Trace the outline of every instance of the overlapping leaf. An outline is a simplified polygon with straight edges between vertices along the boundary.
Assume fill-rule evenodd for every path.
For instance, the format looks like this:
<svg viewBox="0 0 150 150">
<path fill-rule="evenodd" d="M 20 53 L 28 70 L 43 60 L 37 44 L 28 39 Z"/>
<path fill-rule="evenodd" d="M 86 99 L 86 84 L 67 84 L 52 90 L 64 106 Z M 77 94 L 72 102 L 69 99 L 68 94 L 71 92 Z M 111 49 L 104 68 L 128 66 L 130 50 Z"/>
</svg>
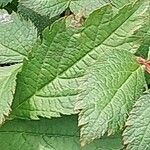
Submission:
<svg viewBox="0 0 150 150">
<path fill-rule="evenodd" d="M 129 111 L 142 92 L 143 87 L 145 83 L 143 69 L 139 67 L 136 61 L 131 54 L 125 51 L 119 50 L 112 50 L 104 54 L 96 64 L 89 68 L 89 73 L 84 77 L 85 83 L 80 87 L 85 90 L 79 97 L 79 100 L 76 105 L 76 109 L 82 110 L 79 114 L 79 126 L 81 126 L 81 144 L 84 145 L 90 142 L 94 139 L 103 136 L 107 131 L 109 135 L 117 131 L 122 128 L 127 117 Z"/>
<path fill-rule="evenodd" d="M 18 53 L 17 57 L 21 56 L 18 54 L 25 55 L 25 57 L 36 41 L 37 39 L 37 32 L 34 26 L 31 22 L 21 19 L 17 14 L 13 13 L 10 15 L 5 11 L 4 10 L 0 10 L 0 45 L 1 45 L 6 48 L 3 49 L 6 50 L 8 55 L 4 56 L 5 57 L 9 57 L 17 54 Z M 2 57 L 3 52 L 4 51 L 0 52 Z M 13 52 L 17 52 L 16 54 Z"/>
<path fill-rule="evenodd" d="M 70 30 L 66 31 L 65 20 L 57 22 L 52 26 L 51 32 L 48 28 L 43 35 L 43 43 L 33 49 L 31 54 L 29 56 L 28 60 L 25 61 L 22 71 L 18 76 L 18 82 L 15 97 L 13 108 L 19 112 L 18 115 L 23 116 L 21 115 L 30 117 L 34 119 L 38 118 L 38 116 L 48 117 L 55 116 L 55 117 L 60 116 L 60 112 L 69 115 L 76 112 L 72 109 L 74 109 L 75 97 L 79 92 L 79 90 L 73 90 L 78 88 L 77 78 L 80 76 L 75 74 L 73 77 L 74 72 L 69 72 L 71 73 L 70 77 L 65 72 L 71 64 L 73 60 L 72 59 L 68 59 L 68 55 L 74 57 L 70 52 L 71 48 L 72 50 L 71 44 L 69 47 L 70 39 L 74 32 Z M 76 56 L 81 57 L 76 51 L 72 51 Z M 61 75 L 64 71 L 64 77 Z M 67 65 L 63 64 L 67 62 Z M 21 109 L 17 109 L 20 107 L 21 105 Z M 19 88 L 22 87 L 22 90 Z"/>
<path fill-rule="evenodd" d="M 11 109 L 12 99 L 13 101 L 13 96 L 15 91 L 16 81 L 15 82 L 16 78 L 16 75 L 20 67 L 20 65 L 11 65 L 13 66 L 5 67 L 0 67 L 0 124 L 2 124 L 5 119 L 9 114 Z"/>
<path fill-rule="evenodd" d="M 5 6 L 9 3 L 13 1 L 11 0 L 0 0 L 0 7 L 4 7 Z"/>
<path fill-rule="evenodd" d="M 69 5 L 70 1 L 71 0 L 46 0 L 42 1 L 36 0 L 20 0 L 20 3 L 27 8 L 28 8 L 43 16 L 50 16 L 48 17 L 52 18 L 58 15 L 59 15 L 64 11 L 66 10 Z"/>
<path fill-rule="evenodd" d="M 6 47 L 0 44 L 0 65 L 9 64 L 15 63 L 22 62 L 23 58 L 23 56 L 14 51 L 13 51 Z"/>
<path fill-rule="evenodd" d="M 141 29 L 138 33 L 136 33 L 137 36 L 141 36 L 143 38 L 143 42 L 139 48 L 136 54 L 137 55 L 145 58 L 145 60 L 148 56 L 149 49 L 150 45 L 150 17 L 149 19 L 146 23 L 146 25 L 142 28 Z"/>
<path fill-rule="evenodd" d="M 90 13 L 104 5 L 108 4 L 109 2 L 110 4 L 110 0 L 83 0 L 85 1 L 81 0 L 74 0 L 76 1 L 71 1 L 69 7 L 72 12 L 76 15 L 76 14 L 80 14 L 86 16 L 88 16 Z"/>
<path fill-rule="evenodd" d="M 17 77 L 17 86 L 15 96 L 14 92 L 16 84 L 15 79 L 21 64 L 0 68 L 0 125 L 10 113 L 12 100 L 14 95 L 12 116 L 31 119 L 39 119 L 39 117 L 61 117 L 62 114 L 68 115 L 75 114 L 79 114 L 78 124 L 81 128 L 80 136 L 81 146 L 90 143 L 95 139 L 100 138 L 106 133 L 110 134 L 114 133 L 123 127 L 128 114 L 134 103 L 141 95 L 145 82 L 143 67 L 138 64 L 136 59 L 133 53 L 147 55 L 149 48 L 149 32 L 150 0 L 123 0 L 125 1 L 113 0 L 90 1 L 50 0 L 43 1 L 33 0 L 21 0 L 17 11 L 27 20 L 24 20 L 14 13 L 10 15 L 4 10 L 0 10 L 0 65 L 10 64 L 21 62 L 24 56 L 29 56 L 25 58 L 22 70 Z M 66 149 L 79 150 L 79 130 L 77 126 L 76 118 L 64 118 L 48 120 L 42 119 L 39 121 L 30 121 L 14 120 L 6 123 L 0 130 L 0 147 L 7 150 L 26 149 L 38 149 L 42 150 L 53 149 Z M 131 113 L 127 123 L 127 127 L 124 133 L 124 143 L 127 149 L 149 149 L 149 119 L 147 116 L 149 95 L 145 95 L 136 103 L 134 108 Z M 37 37 L 37 32 L 30 20 L 34 23 L 40 33 L 44 28 L 50 24 L 51 19 L 61 14 L 68 8 L 75 14 L 82 14 L 87 17 L 86 22 L 82 17 L 77 18 L 73 15 L 55 22 L 52 26 L 44 31 L 42 37 L 42 43 L 35 44 Z M 82 149 L 90 150 L 93 149 L 120 149 L 120 136 L 114 139 L 108 138 L 97 141 Z M 5 6 L 9 1 L 2 2 L 0 0 L 0 5 Z M 108 139 L 113 141 L 108 147 Z M 91 14 L 91 12 L 100 7 L 102 7 Z M 115 144 L 113 140 L 118 140 Z M 19 142 L 15 143 L 17 138 Z M 112 5 L 106 3 L 111 3 Z"/>
<path fill-rule="evenodd" d="M 146 94 L 139 99 L 134 106 L 133 110 L 131 111 L 128 119 L 126 123 L 126 128 L 123 134 L 124 138 L 124 143 L 126 147 L 127 150 L 140 150 L 144 149 L 146 150 L 150 149 L 150 118 L 149 114 L 150 110 L 150 94 Z"/>
<path fill-rule="evenodd" d="M 44 1 L 34 0 L 29 1 L 27 0 L 20 0 L 21 5 L 25 6 L 25 7 L 30 9 L 43 16 L 48 16 L 51 18 L 55 16 L 59 15 L 68 8 L 76 15 L 80 14 L 86 17 L 92 12 L 97 9 L 107 4 L 108 4 L 112 5 L 114 10 L 118 11 L 121 8 L 128 4 L 137 1 L 135 0 L 83 0 L 85 1 L 81 0 L 48 0 Z"/>
<path fill-rule="evenodd" d="M 137 3 L 126 6 L 114 17 L 110 6 L 106 6 L 92 13 L 86 21 L 81 29 L 76 28 L 71 25 L 66 26 L 66 22 L 63 19 L 53 24 L 50 30 L 45 30 L 43 37 L 43 43 L 33 49 L 27 61 L 25 61 L 22 72 L 18 75 L 17 86 L 13 108 L 14 109 L 13 114 L 22 117 L 29 117 L 34 119 L 38 119 L 38 116 L 49 117 L 47 118 L 60 116 L 60 114 L 72 114 L 77 113 L 74 109 L 74 105 L 76 97 L 80 94 L 81 90 L 79 88 L 80 80 L 86 71 L 88 67 L 92 65 L 96 61 L 98 57 L 102 58 L 105 51 L 111 51 L 111 49 L 116 49 L 115 54 L 118 51 L 132 51 L 135 47 L 139 47 L 136 45 L 132 46 L 135 41 L 128 41 L 134 32 L 136 30 L 141 27 L 145 20 L 147 16 L 148 6 L 147 8 L 148 1 L 138 1 Z M 141 15 L 146 16 L 141 18 Z"/>
<path fill-rule="evenodd" d="M 118 9 L 119 8 L 123 7 L 124 5 L 137 1 L 135 0 L 110 0 L 111 2 L 115 7 L 116 8 Z"/>
<path fill-rule="evenodd" d="M 64 149 L 69 150 L 93 150 L 97 149 L 104 150 L 111 150 L 113 149 L 118 150 L 122 147 L 121 142 L 121 137 L 120 135 L 116 135 L 108 138 L 106 137 L 100 140 L 95 141 L 91 144 L 82 148 L 80 147 L 79 138 L 79 129 L 77 126 L 77 118 L 75 117 L 62 117 L 64 118 L 50 120 L 42 119 L 39 121 L 31 121 L 15 120 L 8 122 L 1 128 L 0 129 L 0 143 L 1 149 L 10 150 L 60 150 Z M 108 142 L 109 140 L 109 145 L 107 144 Z"/>
<path fill-rule="evenodd" d="M 37 13 L 31 9 L 27 8 L 24 6 L 20 4 L 19 3 L 18 9 L 18 13 L 23 16 L 26 20 L 30 19 L 34 24 L 38 30 L 38 32 L 40 35 L 42 31 L 53 22 L 57 19 L 58 19 L 58 16 L 55 17 L 51 19 L 50 20 L 48 16 L 43 16 Z"/>
<path fill-rule="evenodd" d="M 51 18 L 55 16 L 59 15 L 68 8 L 70 8 L 70 9 L 75 15 L 80 13 L 86 16 L 90 14 L 93 11 L 110 2 L 109 0 L 83 0 L 85 1 L 77 0 L 48 0 L 44 1 L 34 0 L 27 1 L 29 0 L 20 0 L 20 3 L 26 7 L 31 9 L 40 14 L 43 15 L 49 16 Z"/>
</svg>

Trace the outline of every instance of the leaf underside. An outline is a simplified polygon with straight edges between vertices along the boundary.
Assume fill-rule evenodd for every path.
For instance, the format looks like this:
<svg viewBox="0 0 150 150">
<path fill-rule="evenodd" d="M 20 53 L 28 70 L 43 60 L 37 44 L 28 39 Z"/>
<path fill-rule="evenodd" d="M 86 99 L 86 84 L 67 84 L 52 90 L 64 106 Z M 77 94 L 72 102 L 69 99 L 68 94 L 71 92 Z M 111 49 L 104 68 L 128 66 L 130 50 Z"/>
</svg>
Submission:
<svg viewBox="0 0 150 150">
<path fill-rule="evenodd" d="M 16 75 L 21 65 L 19 64 L 15 65 L 14 65 L 6 67 L 0 67 L 0 125 L 4 122 L 6 117 L 8 117 L 9 114 L 11 110 L 11 106 L 13 98 L 14 92 L 15 92 L 16 80 L 15 82 L 16 78 Z"/>
<path fill-rule="evenodd" d="M 150 118 L 149 114 L 150 110 L 150 94 L 148 93 L 140 98 L 136 103 L 133 108 L 126 123 L 126 128 L 123 134 L 123 138 L 124 142 L 125 145 L 127 150 L 135 150 L 139 149 L 140 150 L 144 149 L 146 150 L 150 149 Z"/>
<path fill-rule="evenodd" d="M 4 58 L 2 59 L 10 59 L 10 57 L 16 55 L 16 60 L 19 56 L 19 60 L 22 56 L 27 56 L 28 53 L 36 41 L 37 39 L 37 32 L 34 26 L 30 21 L 26 21 L 21 18 L 18 14 L 12 13 L 11 15 L 9 14 L 4 10 L 0 10 L 0 49 L 2 49 L 2 52 L 0 52 L 1 57 L 3 56 Z M 4 51 L 6 51 L 7 49 L 6 57 Z"/>
<path fill-rule="evenodd" d="M 111 150 L 113 149 L 118 150 L 122 147 L 121 142 L 121 138 L 120 134 L 118 134 L 114 136 L 108 137 L 104 137 L 103 139 L 94 141 L 92 144 L 88 145 L 83 148 L 80 147 L 79 138 L 79 129 L 77 126 L 77 117 L 71 116 L 69 117 L 63 117 L 59 119 L 53 119 L 49 120 L 45 119 L 41 119 L 40 121 L 32 121 L 18 120 L 14 120 L 7 122 L 6 122 L 4 126 L 0 128 L 0 143 L 1 149 L 10 150 L 58 150 L 62 150 L 62 148 L 68 150 L 92 150 L 96 149 L 105 150 Z M 108 142 L 109 140 L 109 145 L 107 144 Z"/>
</svg>

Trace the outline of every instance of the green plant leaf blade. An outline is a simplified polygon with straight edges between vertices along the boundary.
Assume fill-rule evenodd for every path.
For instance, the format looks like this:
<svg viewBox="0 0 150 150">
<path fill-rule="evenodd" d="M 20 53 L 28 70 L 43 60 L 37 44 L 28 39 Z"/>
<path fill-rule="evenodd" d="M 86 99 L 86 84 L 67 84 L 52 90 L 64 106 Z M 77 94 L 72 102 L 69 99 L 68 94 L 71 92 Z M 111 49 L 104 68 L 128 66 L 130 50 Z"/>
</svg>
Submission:
<svg viewBox="0 0 150 150">
<path fill-rule="evenodd" d="M 33 0 L 27 1 L 29 0 L 20 0 L 20 3 L 27 8 L 28 8 L 43 16 L 49 16 L 49 18 L 52 18 L 56 16 L 61 14 L 62 12 L 66 10 L 69 5 L 70 1 L 68 0 L 44 0 L 46 1 Z"/>
<path fill-rule="evenodd" d="M 5 6 L 9 3 L 13 1 L 11 0 L 0 0 L 0 7 L 4 7 Z"/>
<path fill-rule="evenodd" d="M 16 80 L 15 82 L 16 78 L 16 75 L 21 65 L 19 64 L 15 65 L 14 65 L 6 67 L 0 67 L 0 124 L 1 124 L 5 121 L 5 117 L 8 117 L 9 113 L 10 113 L 11 107 L 12 102 L 14 93 L 15 92 Z"/>
<path fill-rule="evenodd" d="M 95 65 L 91 67 L 88 74 L 84 77 L 85 83 L 82 84 L 80 88 L 84 90 L 79 97 L 79 99 L 76 105 L 76 109 L 82 110 L 79 114 L 79 126 L 81 126 L 81 144 L 84 145 L 91 142 L 94 138 L 99 138 L 108 132 L 108 135 L 112 134 L 122 128 L 126 120 L 128 113 L 131 109 L 134 103 L 139 97 L 142 92 L 145 82 L 144 74 L 143 70 L 137 63 L 133 56 L 129 53 L 125 51 L 113 50 L 112 49 L 109 53 L 105 53 Z"/>
<path fill-rule="evenodd" d="M 60 150 L 64 149 L 73 150 L 89 150 L 97 148 L 98 149 L 105 150 L 106 147 L 107 149 L 108 150 L 112 150 L 112 148 L 116 150 L 118 150 L 122 147 L 121 142 L 121 138 L 120 134 L 110 137 L 104 137 L 103 139 L 95 141 L 89 145 L 88 145 L 83 148 L 80 147 L 79 136 L 79 129 L 77 126 L 77 117 L 76 117 L 70 116 L 72 117 L 63 117 L 58 119 L 54 119 L 50 120 L 42 119 L 38 121 L 13 120 L 5 123 L 5 125 L 1 128 L 0 129 L 0 143 L 1 149 L 10 150 Z M 109 141 L 109 145 L 107 144 Z"/>
<path fill-rule="evenodd" d="M 26 21 L 24 20 L 18 15 L 14 13 L 13 12 L 10 16 L 5 10 L 0 10 L 0 45 L 4 46 L 5 47 L 10 50 L 9 54 L 12 51 L 14 51 L 21 55 L 27 56 L 28 53 L 36 41 L 37 39 L 37 32 L 34 26 L 30 21 Z"/>
<path fill-rule="evenodd" d="M 143 95 L 135 104 L 132 110 L 129 115 L 129 117 L 126 123 L 126 128 L 123 134 L 123 138 L 124 142 L 125 145 L 127 150 L 129 150 L 148 149 L 150 148 L 150 133 L 149 135 L 150 129 L 150 119 L 149 115 L 150 107 L 150 93 Z"/>
<path fill-rule="evenodd" d="M 65 20 L 63 20 L 55 23 L 50 33 L 48 28 L 44 33 L 43 38 L 43 43 L 34 48 L 29 56 L 28 60 L 25 61 L 23 66 L 22 71 L 18 76 L 18 81 L 16 90 L 15 99 L 13 105 L 14 112 L 25 102 L 21 109 L 22 113 L 18 110 L 20 115 L 25 115 L 26 110 L 32 111 L 26 116 L 31 116 L 32 119 L 36 119 L 40 116 L 51 118 L 52 117 L 59 117 L 60 113 L 69 115 L 75 113 L 74 108 L 74 102 L 75 104 L 74 97 L 80 92 L 77 88 L 78 85 L 76 77 L 71 76 L 69 81 L 67 75 L 63 78 L 57 76 L 68 67 L 71 65 L 69 63 L 68 66 L 63 66 L 64 61 L 62 56 L 65 51 L 64 47 L 67 47 L 69 39 L 73 34 L 74 32 L 69 30 L 66 32 Z M 58 45 L 54 43 L 59 39 L 60 43 Z M 20 85 L 25 91 L 23 92 L 20 91 Z M 33 66 L 32 72 L 27 69 Z M 34 80 L 28 78 L 32 77 L 30 76 L 34 77 Z M 32 81 L 32 85 L 28 87 L 31 83 Z M 57 48 L 60 51 L 56 51 Z M 22 98 L 24 99 L 20 99 L 20 95 Z M 36 112 L 36 110 L 41 110 L 39 111 Z M 68 50 L 65 52 L 68 53 Z M 43 78 L 44 73 L 45 77 Z M 40 106 L 44 105 L 44 107 Z M 38 91 L 35 93 L 33 92 Z M 35 112 L 34 111 L 36 107 Z"/>
<path fill-rule="evenodd" d="M 52 18 L 58 15 L 59 15 L 68 8 L 76 15 L 81 13 L 85 16 L 87 16 L 93 11 L 110 2 L 109 0 L 95 0 L 97 1 L 89 0 L 83 0 L 85 1 L 77 0 L 73 1 L 67 0 L 49 0 L 43 1 L 33 0 L 29 1 L 25 0 L 21 0 L 20 3 L 24 6 L 31 9 L 32 10 L 40 14 L 41 15 L 46 16 L 50 16 L 48 17 Z"/>
<path fill-rule="evenodd" d="M 52 24 L 55 20 L 59 18 L 58 16 L 55 17 L 50 19 L 48 16 L 43 16 L 37 13 L 31 9 L 28 8 L 23 5 L 19 4 L 18 7 L 18 13 L 22 16 L 27 20 L 29 19 L 33 22 L 36 27 L 38 31 L 38 34 L 41 34 L 44 29 L 48 26 L 50 26 L 50 24 Z"/>
<path fill-rule="evenodd" d="M 72 114 L 77 113 L 74 109 L 75 100 L 81 91 L 80 87 L 79 89 L 80 80 L 86 72 L 88 67 L 92 66 L 97 60 L 97 59 L 102 57 L 105 52 L 113 50 L 120 51 L 128 51 L 133 52 L 138 49 L 139 42 L 134 42 L 138 40 L 129 41 L 130 37 L 139 28 L 144 24 L 145 17 L 140 18 L 141 12 L 147 16 L 148 7 L 147 9 L 147 1 L 145 2 L 138 1 L 137 3 L 128 5 L 121 9 L 118 14 L 114 16 L 112 11 L 111 6 L 105 6 L 98 10 L 97 10 L 90 15 L 81 28 L 75 27 L 71 24 L 67 25 L 66 20 L 62 19 L 58 21 L 53 24 L 50 30 L 46 29 L 43 34 L 43 43 L 35 47 L 34 47 L 29 57 L 25 62 L 22 71 L 18 76 L 17 82 L 17 86 L 14 103 L 13 104 L 13 113 L 17 116 L 28 118 L 37 119 L 41 116 L 50 118 L 53 117 L 57 117 L 61 114 Z M 124 34 L 123 39 L 121 34 Z M 137 25 L 135 29 L 135 24 Z M 136 43 L 135 45 L 132 43 Z"/>
<path fill-rule="evenodd" d="M 54 0 L 50 0 L 42 1 L 34 0 L 30 1 L 24 0 L 20 0 L 20 3 L 27 8 L 28 8 L 43 16 L 48 16 L 51 18 L 55 17 L 55 16 L 59 15 L 68 8 L 72 11 L 74 15 L 82 15 L 85 17 L 86 17 L 95 10 L 107 4 L 113 5 L 114 9 L 118 10 L 118 9 L 123 7 L 123 6 L 128 4 L 132 2 L 135 2 L 135 0 L 125 0 L 121 1 L 113 0 L 83 0 L 85 1 L 79 0 L 71 0 L 73 1 L 65 0 L 58 0 L 60 1 Z"/>
<path fill-rule="evenodd" d="M 109 1 L 111 0 L 86 0 L 82 1 L 78 0 L 77 1 L 73 1 L 71 2 L 69 7 L 70 9 L 75 15 L 80 14 L 86 16 L 87 16 L 92 12 L 97 9 L 111 2 Z"/>
<path fill-rule="evenodd" d="M 19 54 L 18 53 L 13 51 L 6 47 L 0 44 L 0 65 L 9 64 L 21 62 L 23 61 L 23 56 Z"/>
<path fill-rule="evenodd" d="M 150 45 L 150 26 L 149 28 L 150 24 L 150 20 L 149 18 L 145 24 L 146 25 L 142 27 L 141 30 L 140 30 L 135 34 L 138 36 L 142 36 L 143 37 L 143 41 L 141 45 L 137 51 L 136 54 L 137 55 L 146 59 L 148 58 L 148 54 Z"/>
<path fill-rule="evenodd" d="M 123 7 L 123 6 L 128 4 L 131 3 L 135 2 L 137 0 L 111 0 L 111 2 L 117 9 Z"/>
</svg>

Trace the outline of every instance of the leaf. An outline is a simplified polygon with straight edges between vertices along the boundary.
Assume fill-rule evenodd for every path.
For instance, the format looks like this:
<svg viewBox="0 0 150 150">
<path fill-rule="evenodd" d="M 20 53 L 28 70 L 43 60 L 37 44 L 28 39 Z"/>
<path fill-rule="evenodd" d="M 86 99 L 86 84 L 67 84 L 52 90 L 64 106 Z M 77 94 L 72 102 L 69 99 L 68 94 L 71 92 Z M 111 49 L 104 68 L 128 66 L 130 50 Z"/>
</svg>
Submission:
<svg viewBox="0 0 150 150">
<path fill-rule="evenodd" d="M 95 10 L 107 4 L 109 4 L 113 6 L 113 10 L 117 11 L 124 6 L 132 2 L 134 2 L 137 0 L 124 0 L 120 1 L 116 0 L 70 0 L 48 0 L 44 1 L 34 0 L 27 1 L 29 0 L 20 0 L 21 5 L 25 6 L 25 7 L 30 9 L 43 16 L 48 16 L 51 18 L 55 17 L 55 16 L 59 15 L 63 12 L 68 8 L 72 11 L 74 15 L 82 15 L 86 17 Z"/>
<path fill-rule="evenodd" d="M 94 0 L 96 1 L 90 0 L 71 0 L 73 1 L 67 0 L 48 0 L 44 1 L 34 0 L 27 1 L 29 0 L 20 0 L 20 3 L 24 6 L 40 14 L 41 15 L 46 16 L 50 16 L 48 17 L 52 18 L 58 15 L 59 15 L 68 8 L 76 15 L 77 14 L 83 13 L 83 15 L 87 16 L 93 11 L 110 2 L 109 0 Z"/>
<path fill-rule="evenodd" d="M 136 34 L 137 36 L 141 36 L 143 40 L 142 44 L 141 45 L 137 51 L 135 55 L 140 56 L 138 57 L 142 57 L 149 60 L 150 59 L 149 55 L 150 57 L 149 53 L 150 45 L 150 17 L 145 24 L 146 25 L 142 27 L 141 30 L 139 30 Z M 147 84 L 149 85 L 150 83 L 150 78 L 149 73 L 145 72 L 145 76 Z"/>
<path fill-rule="evenodd" d="M 6 123 L 1 129 L 0 127 L 0 143 L 1 149 L 10 150 L 60 150 L 64 149 L 71 150 L 80 150 L 79 135 L 79 129 L 77 126 L 77 118 L 75 117 L 63 117 L 59 119 L 54 119 L 50 120 L 42 119 L 38 121 L 13 120 Z M 122 147 L 121 142 L 121 136 L 119 135 L 114 135 L 116 136 L 108 137 L 110 138 L 104 137 L 103 139 L 95 141 L 89 145 L 81 149 L 84 150 L 90 150 L 94 149 L 105 150 L 111 150 L 113 149 L 118 150 Z M 109 145 L 107 144 L 109 141 Z"/>
<path fill-rule="evenodd" d="M 150 95 L 149 93 L 147 94 L 142 96 L 135 104 L 131 112 L 130 113 L 129 117 L 126 123 L 126 128 L 123 134 L 124 143 L 126 147 L 127 150 L 138 150 L 143 149 L 148 150 L 150 147 L 150 136 L 149 132 L 150 128 L 150 119 L 149 115 L 150 107 Z"/>
<path fill-rule="evenodd" d="M 2 124 L 5 120 L 5 118 L 9 115 L 11 108 L 10 109 L 12 102 L 14 93 L 16 84 L 16 75 L 20 67 L 20 64 L 16 64 L 18 65 L 14 65 L 6 67 L 0 67 L 0 124 Z"/>
<path fill-rule="evenodd" d="M 81 0 L 73 0 L 75 1 L 71 1 L 70 6 L 69 6 L 71 11 L 75 14 L 81 14 L 85 16 L 88 16 L 90 13 L 99 8 L 102 6 L 106 5 L 106 4 L 110 3 L 110 0 L 93 0 L 95 1 L 91 0 L 83 0 L 85 1 Z"/>
<path fill-rule="evenodd" d="M 92 66 L 87 74 L 84 78 L 84 84 L 82 84 L 80 88 L 85 90 L 80 95 L 78 101 L 75 108 L 82 111 L 79 114 L 79 126 L 81 126 L 81 146 L 90 143 L 93 139 L 100 138 L 108 131 L 108 135 L 113 134 L 117 131 L 122 128 L 126 120 L 128 113 L 131 109 L 133 104 L 138 98 L 142 92 L 143 86 L 144 88 L 145 80 L 143 70 L 137 63 L 134 57 L 128 52 L 120 50 L 111 50 L 110 52 L 106 52 L 95 65 Z"/>
<path fill-rule="evenodd" d="M 23 56 L 14 51 L 13 51 L 6 47 L 0 44 L 0 65 L 9 64 L 15 63 L 22 62 L 23 58 Z"/>
<path fill-rule="evenodd" d="M 59 117 L 61 112 L 63 114 L 68 114 L 68 115 L 76 113 L 73 109 L 74 109 L 74 105 L 75 101 L 74 100 L 75 96 L 79 93 L 79 89 L 75 90 L 78 86 L 76 79 L 80 75 L 76 76 L 71 76 L 69 81 L 67 74 L 61 77 L 60 75 L 63 70 L 67 69 L 68 66 L 70 66 L 70 62 L 67 66 L 63 65 L 69 58 L 62 57 L 63 53 L 67 56 L 69 51 L 64 51 L 64 48 L 68 46 L 70 38 L 74 32 L 70 30 L 66 32 L 66 28 L 64 19 L 55 23 L 52 27 L 50 33 L 48 28 L 43 35 L 43 42 L 41 45 L 34 47 L 30 55 L 29 56 L 28 60 L 25 61 L 23 66 L 22 71 L 18 76 L 15 98 L 13 105 L 13 112 L 17 111 L 19 116 L 27 116 L 33 119 L 38 119 L 38 116 L 49 117 L 47 118 L 55 117 Z M 59 40 L 60 44 L 56 44 L 57 40 Z M 20 87 L 22 87 L 22 93 Z M 21 107 L 21 109 L 17 108 Z M 32 71 L 31 73 L 30 68 Z"/>
<path fill-rule="evenodd" d="M 150 6 L 149 1 L 141 1 L 139 0 L 135 2 L 137 3 L 127 5 L 118 11 L 118 14 L 114 15 L 111 9 L 111 8 L 102 14 L 102 11 L 98 10 L 92 13 L 89 17 L 85 23 L 87 27 L 86 31 L 85 32 L 86 36 L 91 37 L 90 40 L 93 40 L 96 46 L 100 47 L 100 49 L 121 49 L 125 50 L 130 51 L 134 54 L 140 46 L 142 41 L 142 37 L 135 34 L 139 30 L 140 30 L 142 26 L 146 26 L 145 25 L 146 20 L 149 18 L 149 7 L 146 6 Z M 95 17 L 99 18 L 99 16 L 103 16 L 100 20 L 104 20 L 104 24 L 100 22 L 98 22 L 98 19 L 93 18 Z M 94 36 L 97 35 L 97 37 L 94 41 Z M 88 42 L 84 41 L 84 42 L 88 43 L 89 39 L 88 38 Z M 108 15 L 106 17 L 106 14 L 110 14 Z M 92 39 L 92 34 L 93 34 L 93 38 Z M 110 7 L 109 5 L 107 8 Z M 93 31 L 92 33 L 90 32 Z"/>
<path fill-rule="evenodd" d="M 117 51 L 131 51 L 137 47 L 135 43 L 134 48 L 133 46 L 136 40 L 128 42 L 128 38 L 134 34 L 134 31 L 141 27 L 144 22 L 145 18 L 143 17 L 139 19 L 140 14 L 147 16 L 146 12 L 148 11 L 147 6 L 147 2 L 139 1 L 135 4 L 126 6 L 114 17 L 112 11 L 111 6 L 106 6 L 92 13 L 81 28 L 75 27 L 70 24 L 67 24 L 65 19 L 61 19 L 53 24 L 50 30 L 48 29 L 44 31 L 43 36 L 43 42 L 41 45 L 34 47 L 28 58 L 24 63 L 22 71 L 18 76 L 17 82 L 17 86 L 16 90 L 15 99 L 13 103 L 13 110 L 12 114 L 19 117 L 37 119 L 39 118 L 39 116 L 51 118 L 52 117 L 57 117 L 61 114 L 66 114 L 68 115 L 78 113 L 74 109 L 75 100 L 77 96 L 81 93 L 82 89 L 78 88 L 80 84 L 81 79 L 84 75 L 88 67 L 92 66 L 97 60 L 99 58 L 103 57 L 104 51 L 110 51 L 114 49 Z"/>
<path fill-rule="evenodd" d="M 17 14 L 13 13 L 10 15 L 5 11 L 4 10 L 0 10 L 0 45 L 1 45 L 7 49 L 10 49 L 8 50 L 9 52 L 7 53 L 11 53 L 11 51 L 13 51 L 18 53 L 18 56 L 16 57 L 20 56 L 19 54 L 26 56 L 36 41 L 37 39 L 37 32 L 34 26 L 31 22 L 28 21 L 28 22 L 20 18 Z M 13 56 L 13 52 L 12 53 Z"/>
<path fill-rule="evenodd" d="M 41 34 L 41 33 L 45 28 L 51 24 L 57 19 L 59 18 L 57 17 L 55 17 L 51 19 L 50 20 L 48 16 L 42 16 L 39 14 L 35 12 L 31 9 L 27 8 L 24 6 L 20 4 L 19 3 L 18 9 L 18 13 L 22 16 L 27 20 L 30 19 L 34 24 L 38 30 L 38 33 Z"/>
<path fill-rule="evenodd" d="M 5 6 L 9 3 L 13 1 L 11 0 L 0 0 L 0 7 L 4 7 Z"/>
<path fill-rule="evenodd" d="M 66 10 L 69 5 L 70 1 L 71 0 L 47 0 L 43 1 L 35 0 L 20 0 L 20 4 L 26 7 L 27 8 L 31 9 L 37 13 L 43 16 L 49 16 L 49 18 L 52 18 L 56 16 L 61 14 L 62 12 Z"/>
<path fill-rule="evenodd" d="M 139 57 L 144 57 L 146 60 L 148 58 L 148 54 L 150 45 L 150 19 L 148 19 L 148 21 L 144 24 L 146 25 L 142 27 L 140 31 L 136 33 L 137 36 L 141 36 L 143 38 L 143 42 L 136 53 L 136 55 L 141 56 Z"/>
<path fill-rule="evenodd" d="M 135 2 L 137 0 L 111 0 L 111 2 L 117 9 L 123 7 L 123 6 L 128 4 L 131 3 Z"/>
</svg>

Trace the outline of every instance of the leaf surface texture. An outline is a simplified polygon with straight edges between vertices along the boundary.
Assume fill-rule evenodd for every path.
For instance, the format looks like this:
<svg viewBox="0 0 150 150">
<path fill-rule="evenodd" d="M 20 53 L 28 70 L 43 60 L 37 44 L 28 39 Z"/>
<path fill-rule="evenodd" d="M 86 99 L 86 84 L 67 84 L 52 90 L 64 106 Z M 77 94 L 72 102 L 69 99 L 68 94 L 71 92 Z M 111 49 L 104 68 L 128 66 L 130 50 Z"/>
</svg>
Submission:
<svg viewBox="0 0 150 150">
<path fill-rule="evenodd" d="M 143 149 L 148 150 L 150 147 L 150 134 L 149 136 L 150 128 L 150 119 L 149 115 L 150 107 L 150 94 L 148 93 L 140 98 L 135 104 L 131 112 L 130 113 L 129 117 L 126 123 L 126 128 L 123 134 L 124 139 L 123 137 L 124 143 L 125 145 L 127 150 L 136 150 Z"/>
<path fill-rule="evenodd" d="M 116 134 L 115 136 L 107 137 L 102 138 L 104 139 L 94 141 L 92 144 L 88 145 L 83 148 L 80 147 L 79 138 L 79 129 L 77 126 L 77 117 L 71 117 L 63 117 L 59 119 L 51 119 L 53 120 L 42 119 L 38 121 L 13 120 L 8 122 L 1 128 L 0 129 L 0 143 L 1 149 L 10 150 L 60 150 L 64 149 L 71 150 L 90 150 L 95 149 L 106 150 L 111 150 L 113 149 L 118 150 L 122 147 L 121 142 L 121 138 L 120 134 Z M 107 143 L 109 140 L 109 146 Z"/>
</svg>

